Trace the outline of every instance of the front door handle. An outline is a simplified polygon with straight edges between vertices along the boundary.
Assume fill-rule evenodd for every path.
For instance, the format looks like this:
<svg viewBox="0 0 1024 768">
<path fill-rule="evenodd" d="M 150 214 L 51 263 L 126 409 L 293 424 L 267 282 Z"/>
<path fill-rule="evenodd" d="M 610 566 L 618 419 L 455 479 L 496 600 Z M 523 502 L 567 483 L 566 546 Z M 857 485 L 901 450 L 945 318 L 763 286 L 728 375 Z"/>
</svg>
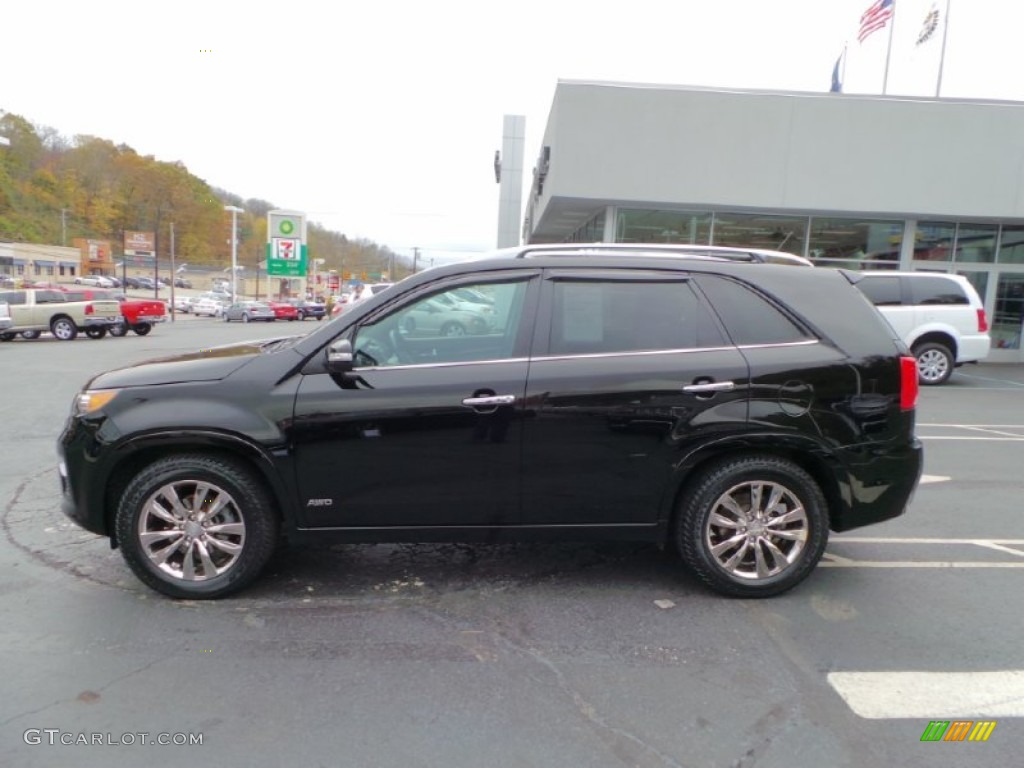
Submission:
<svg viewBox="0 0 1024 768">
<path fill-rule="evenodd" d="M 720 382 L 707 382 L 696 384 L 687 385 L 683 387 L 683 393 L 704 394 L 720 392 L 727 392 L 735 390 L 735 383 L 731 381 L 722 381 Z"/>
<path fill-rule="evenodd" d="M 504 405 L 512 405 L 516 400 L 516 395 L 494 395 L 492 396 L 468 397 L 462 400 L 463 405 L 476 408 L 483 407 L 494 407 Z"/>
</svg>

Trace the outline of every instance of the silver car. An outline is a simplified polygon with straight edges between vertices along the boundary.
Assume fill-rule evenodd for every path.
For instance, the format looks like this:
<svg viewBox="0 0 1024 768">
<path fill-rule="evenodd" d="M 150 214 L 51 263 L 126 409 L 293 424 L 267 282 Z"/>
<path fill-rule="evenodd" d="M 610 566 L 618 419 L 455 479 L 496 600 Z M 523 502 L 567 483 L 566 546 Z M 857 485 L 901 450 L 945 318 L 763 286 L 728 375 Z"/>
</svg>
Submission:
<svg viewBox="0 0 1024 768">
<path fill-rule="evenodd" d="M 274 310 L 268 305 L 261 302 L 251 301 L 244 301 L 242 302 L 237 302 L 228 306 L 223 315 L 225 321 L 229 322 L 237 320 L 247 323 L 254 320 L 273 321 L 277 318 Z"/>
</svg>

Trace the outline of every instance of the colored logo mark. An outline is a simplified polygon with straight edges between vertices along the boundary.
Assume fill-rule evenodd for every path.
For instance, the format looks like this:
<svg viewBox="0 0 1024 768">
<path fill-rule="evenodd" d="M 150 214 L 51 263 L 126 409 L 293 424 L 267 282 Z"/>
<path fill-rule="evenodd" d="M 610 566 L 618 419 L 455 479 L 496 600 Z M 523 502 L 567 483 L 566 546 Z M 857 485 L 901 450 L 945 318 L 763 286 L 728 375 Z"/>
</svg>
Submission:
<svg viewBox="0 0 1024 768">
<path fill-rule="evenodd" d="M 930 721 L 920 739 L 921 742 L 948 741 L 953 742 L 974 741 L 983 742 L 988 740 L 997 725 L 996 721 Z"/>
<path fill-rule="evenodd" d="M 288 220 L 282 220 L 279 225 L 279 230 L 284 234 L 291 234 L 294 230 L 294 225 L 292 221 Z"/>
</svg>

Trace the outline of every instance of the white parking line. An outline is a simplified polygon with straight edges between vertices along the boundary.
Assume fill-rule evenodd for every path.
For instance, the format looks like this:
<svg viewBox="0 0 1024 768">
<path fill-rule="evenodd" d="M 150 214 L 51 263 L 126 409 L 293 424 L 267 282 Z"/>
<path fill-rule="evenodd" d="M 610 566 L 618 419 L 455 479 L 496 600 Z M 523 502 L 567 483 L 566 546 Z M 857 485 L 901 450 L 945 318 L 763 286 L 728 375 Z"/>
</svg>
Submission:
<svg viewBox="0 0 1024 768">
<path fill-rule="evenodd" d="M 862 718 L 875 719 L 908 718 L 938 719 L 1008 717 L 1024 717 L 1024 669 L 976 672 L 919 672 L 903 671 L 881 672 L 834 672 L 827 675 L 828 682 L 854 712 Z"/>
<path fill-rule="evenodd" d="M 979 539 L 923 538 L 846 537 L 841 535 L 831 539 L 831 544 L 857 544 L 953 546 L 977 547 L 990 551 L 994 551 L 1017 556 L 1015 560 L 972 560 L 954 559 L 936 560 L 861 560 L 827 551 L 819 562 L 820 567 L 847 568 L 945 568 L 1002 569 L 1024 569 L 1024 549 L 1017 549 L 1013 547 L 1024 545 L 1024 539 Z"/>
</svg>

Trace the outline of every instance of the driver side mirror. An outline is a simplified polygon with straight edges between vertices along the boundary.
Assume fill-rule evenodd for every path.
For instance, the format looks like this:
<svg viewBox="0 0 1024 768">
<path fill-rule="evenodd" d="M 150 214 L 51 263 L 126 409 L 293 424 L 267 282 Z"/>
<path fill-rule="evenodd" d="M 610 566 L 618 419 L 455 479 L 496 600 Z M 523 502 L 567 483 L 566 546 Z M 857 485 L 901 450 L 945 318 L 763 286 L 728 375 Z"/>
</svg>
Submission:
<svg viewBox="0 0 1024 768">
<path fill-rule="evenodd" d="M 351 341 L 347 338 L 337 340 L 330 345 L 327 350 L 327 369 L 330 374 L 344 374 L 353 370 L 353 350 Z"/>
</svg>

